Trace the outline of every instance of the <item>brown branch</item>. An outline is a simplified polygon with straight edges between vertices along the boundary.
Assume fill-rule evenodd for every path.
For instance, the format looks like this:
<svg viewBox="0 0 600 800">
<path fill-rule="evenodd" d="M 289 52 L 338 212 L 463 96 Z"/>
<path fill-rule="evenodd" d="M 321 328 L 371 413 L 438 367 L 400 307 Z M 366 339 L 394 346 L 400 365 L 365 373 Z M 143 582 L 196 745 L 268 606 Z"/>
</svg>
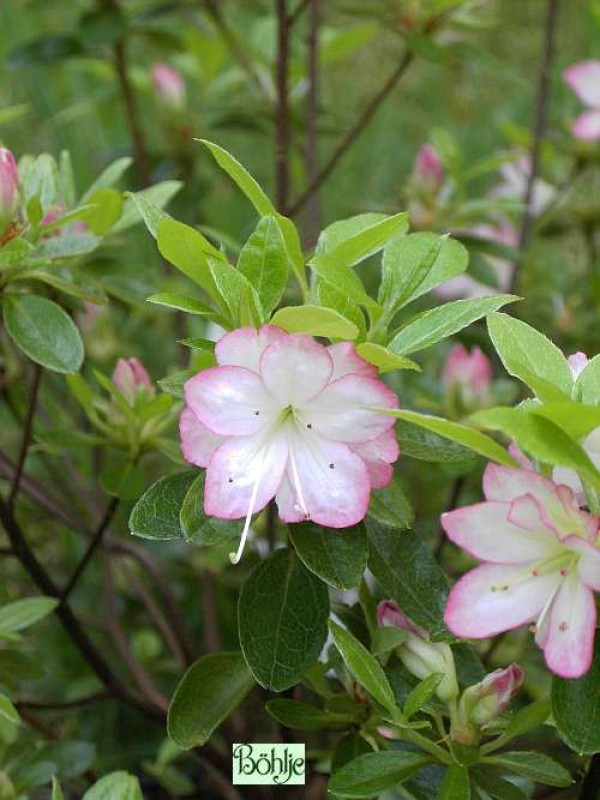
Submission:
<svg viewBox="0 0 600 800">
<path fill-rule="evenodd" d="M 368 102 L 359 118 L 346 134 L 322 169 L 299 197 L 287 211 L 288 216 L 294 217 L 306 204 L 312 196 L 321 186 L 334 170 L 352 145 L 374 117 L 382 104 L 395 87 L 410 65 L 414 57 L 412 53 L 408 52 L 403 56 L 398 65 L 385 82 L 379 92 Z"/>
<path fill-rule="evenodd" d="M 107 507 L 91 539 L 85 552 L 64 589 L 61 595 L 61 601 L 63 604 L 67 600 L 94 553 L 101 543 L 103 537 L 110 525 L 113 519 L 119 504 L 119 498 L 113 497 Z"/>
<path fill-rule="evenodd" d="M 319 86 L 319 34 L 321 11 L 321 0 L 310 0 L 309 24 L 307 35 L 308 75 L 308 84 L 306 114 L 306 129 L 305 164 L 307 179 L 309 185 L 315 181 L 319 173 L 318 142 Z M 315 245 L 317 236 L 321 227 L 321 212 L 319 192 L 315 191 L 306 203 L 306 243 L 310 249 Z"/>
<path fill-rule="evenodd" d="M 275 113 L 276 134 L 275 145 L 275 190 L 276 206 L 281 213 L 286 213 L 290 186 L 289 155 L 291 139 L 288 80 L 289 64 L 289 25 L 286 0 L 275 0 L 275 9 L 277 21 L 277 56 L 275 68 L 275 81 L 277 95 Z"/>
<path fill-rule="evenodd" d="M 543 50 L 538 81 L 532 130 L 532 142 L 530 154 L 530 168 L 523 201 L 524 208 L 522 218 L 518 245 L 519 257 L 515 265 L 512 276 L 509 291 L 513 292 L 518 283 L 519 274 L 530 239 L 534 220 L 532 202 L 536 182 L 538 174 L 542 144 L 546 134 L 551 83 L 550 84 L 552 66 L 554 58 L 558 11 L 558 0 L 547 0 Z"/>
<path fill-rule="evenodd" d="M 114 697 L 114 693 L 109 690 L 104 690 L 70 701 L 52 701 L 40 702 L 32 700 L 19 700 L 15 701 L 15 705 L 18 710 L 27 709 L 45 711 L 62 711 L 82 707 Z"/>
<path fill-rule="evenodd" d="M 126 113 L 126 117 L 131 136 L 134 159 L 140 185 L 145 188 L 151 184 L 151 177 L 147 147 L 145 136 L 141 122 L 135 94 L 128 73 L 126 46 L 125 38 L 120 38 L 114 43 L 114 64 Z"/>
<path fill-rule="evenodd" d="M 295 9 L 289 14 L 288 19 L 288 27 L 292 27 L 298 20 L 308 7 L 312 0 L 299 0 L 299 1 Z"/>
<path fill-rule="evenodd" d="M 21 445 L 16 467 L 8 499 L 8 504 L 12 509 L 18 494 L 29 448 L 32 438 L 33 428 L 33 424 L 37 403 L 39 388 L 43 370 L 42 365 L 36 364 L 34 366 L 33 378 L 27 410 L 23 426 L 23 431 Z"/>
</svg>

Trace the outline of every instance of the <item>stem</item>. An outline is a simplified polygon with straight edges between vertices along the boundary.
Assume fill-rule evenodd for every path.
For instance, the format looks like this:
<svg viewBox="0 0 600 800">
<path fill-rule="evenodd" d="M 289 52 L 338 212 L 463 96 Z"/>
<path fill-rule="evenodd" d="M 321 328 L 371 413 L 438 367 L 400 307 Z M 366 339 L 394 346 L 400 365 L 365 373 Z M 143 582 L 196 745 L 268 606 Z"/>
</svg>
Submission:
<svg viewBox="0 0 600 800">
<path fill-rule="evenodd" d="M 124 38 L 119 38 L 114 45 L 114 63 L 126 112 L 126 116 L 131 135 L 133 151 L 139 182 L 142 187 L 148 187 L 151 183 L 151 178 L 146 140 L 140 119 L 135 94 L 129 78 L 127 66 L 126 43 Z"/>
<path fill-rule="evenodd" d="M 41 365 L 35 364 L 29 402 L 23 426 L 23 433 L 19 455 L 8 499 L 8 503 L 9 507 L 13 507 L 19 491 L 29 447 L 32 439 L 33 425 L 40 383 L 42 375 L 43 369 Z"/>
<path fill-rule="evenodd" d="M 530 239 L 533 225 L 532 201 L 536 179 L 538 174 L 541 150 L 546 131 L 550 93 L 550 79 L 555 50 L 555 45 L 559 0 L 547 0 L 547 5 L 543 51 L 539 74 L 532 131 L 532 144 L 530 153 L 531 165 L 523 201 L 524 207 L 518 246 L 519 256 L 513 271 L 509 292 L 513 292 L 518 282 L 519 274 Z"/>
<path fill-rule="evenodd" d="M 579 796 L 579 800 L 597 800 L 600 796 L 600 754 L 596 753 L 592 757 L 585 777 L 581 789 Z"/>
<path fill-rule="evenodd" d="M 295 9 L 289 14 L 288 19 L 288 26 L 290 27 L 294 25 L 302 14 L 308 7 L 311 4 L 312 0 L 299 0 L 299 1 Z"/>
<path fill-rule="evenodd" d="M 275 73 L 275 80 L 277 93 L 275 114 L 276 128 L 275 157 L 275 190 L 276 204 L 279 211 L 285 214 L 288 202 L 290 184 L 289 175 L 289 154 L 291 138 L 289 112 L 288 78 L 289 46 L 289 22 L 287 12 L 286 0 L 275 0 L 275 10 L 278 24 L 277 47 L 277 57 Z"/>
<path fill-rule="evenodd" d="M 347 133 L 324 166 L 300 196 L 292 205 L 288 211 L 288 215 L 293 217 L 301 210 L 334 170 L 342 158 L 373 118 L 378 110 L 404 74 L 414 58 L 413 53 L 406 53 L 400 61 L 396 68 L 385 82 L 380 90 L 367 104 L 364 110 L 354 125 Z"/>
<path fill-rule="evenodd" d="M 95 551 L 101 543 L 104 535 L 110 525 L 115 514 L 120 501 L 118 497 L 113 497 L 106 509 L 102 518 L 83 556 L 77 566 L 71 578 L 64 589 L 61 596 L 61 602 L 64 603 L 68 598 Z"/>
<path fill-rule="evenodd" d="M 307 36 L 308 68 L 308 84 L 306 118 L 306 137 L 305 164 L 308 183 L 312 185 L 319 173 L 318 144 L 319 81 L 319 32 L 321 12 L 321 0 L 310 0 L 309 26 Z M 308 246 L 312 248 L 315 244 L 318 233 L 321 227 L 321 211 L 319 194 L 316 190 L 306 203 L 306 238 Z"/>
</svg>

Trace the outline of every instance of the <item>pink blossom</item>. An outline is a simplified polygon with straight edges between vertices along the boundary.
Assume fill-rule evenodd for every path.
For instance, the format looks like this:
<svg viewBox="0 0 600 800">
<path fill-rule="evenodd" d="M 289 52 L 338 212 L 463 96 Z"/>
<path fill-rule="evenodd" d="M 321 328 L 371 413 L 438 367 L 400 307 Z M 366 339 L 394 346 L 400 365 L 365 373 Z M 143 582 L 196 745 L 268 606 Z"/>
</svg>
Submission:
<svg viewBox="0 0 600 800">
<path fill-rule="evenodd" d="M 531 171 L 531 158 L 528 154 L 520 155 L 513 160 L 500 166 L 501 182 L 490 194 L 492 197 L 518 200 L 522 202 L 525 196 Z M 554 198 L 556 194 L 556 188 L 541 178 L 537 177 L 534 182 L 530 206 L 531 213 L 536 217 L 542 213 Z"/>
<path fill-rule="evenodd" d="M 440 187 L 443 181 L 443 166 L 439 155 L 436 149 L 431 145 L 425 144 L 420 147 L 417 153 L 414 161 L 413 172 L 413 176 L 418 183 L 436 188 Z"/>
<path fill-rule="evenodd" d="M 434 673 L 442 673 L 444 677 L 436 691 L 441 700 L 448 701 L 454 699 L 458 694 L 458 688 L 454 660 L 451 649 L 446 643 L 430 643 L 427 633 L 416 625 L 402 612 L 394 601 L 386 600 L 380 602 L 377 609 L 377 620 L 379 625 L 385 627 L 397 627 L 406 631 L 407 637 L 396 649 L 396 653 L 409 671 L 417 677 L 422 680 Z"/>
<path fill-rule="evenodd" d="M 16 162 L 11 151 L 2 147 L 0 151 L 0 232 L 3 232 L 10 223 L 14 221 L 19 205 L 19 177 Z"/>
<path fill-rule="evenodd" d="M 491 363 L 485 354 L 476 346 L 469 353 L 462 344 L 457 344 L 452 347 L 445 361 L 442 379 L 447 391 L 457 393 L 468 406 L 478 401 L 485 401 L 491 386 L 493 375 Z"/>
<path fill-rule="evenodd" d="M 445 612 L 446 624 L 455 635 L 467 638 L 487 638 L 531 622 L 537 644 L 543 649 L 548 668 L 565 678 L 574 678 L 585 674 L 591 665 L 596 617 L 594 591 L 600 591 L 600 558 L 599 519 L 581 510 L 572 491 L 530 470 L 516 469 L 490 464 L 485 470 L 483 486 L 486 501 L 441 515 L 442 526 L 451 540 L 483 563 L 460 579 L 451 592 Z"/>
<path fill-rule="evenodd" d="M 501 713 L 507 709 L 511 700 L 518 692 L 523 683 L 524 673 L 521 667 L 514 662 L 509 667 L 497 670 L 487 675 L 477 684 L 466 689 L 461 698 L 460 711 L 463 717 L 470 722 L 480 726 L 486 725 Z"/>
<path fill-rule="evenodd" d="M 325 347 L 308 335 L 287 333 L 273 325 L 260 328 L 241 328 L 225 335 L 216 345 L 217 367 L 203 371 L 189 380 L 184 387 L 186 406 L 179 421 L 184 458 L 206 469 L 204 508 L 207 515 L 229 519 L 246 517 L 241 542 L 234 564 L 240 558 L 253 513 L 261 510 L 275 496 L 281 518 L 288 523 L 310 519 L 326 527 L 343 528 L 357 523 L 366 516 L 371 489 L 383 487 L 389 483 L 399 450 L 393 432 L 394 419 L 373 409 L 378 407 L 397 408 L 397 397 L 377 376 L 377 369 L 359 357 L 351 343 L 340 343 Z"/>
<path fill-rule="evenodd" d="M 46 213 L 41 222 L 41 226 L 46 226 L 51 224 L 57 221 L 64 213 L 64 208 L 60 205 L 55 205 Z"/>
<path fill-rule="evenodd" d="M 564 80 L 589 110 L 580 115 L 572 125 L 572 132 L 579 139 L 592 141 L 600 138 L 600 61 L 594 60 L 588 60 L 571 65 L 563 73 Z"/>
<path fill-rule="evenodd" d="M 172 110 L 181 110 L 185 103 L 186 88 L 184 79 L 178 71 L 166 63 L 156 63 L 152 69 L 152 79 L 156 95 L 160 103 L 166 108 Z"/>
<path fill-rule="evenodd" d="M 113 383 L 120 389 L 123 394 L 130 402 L 134 401 L 137 394 L 140 389 L 146 391 L 151 388 L 151 380 L 149 375 L 145 368 L 139 359 L 133 357 L 131 358 L 122 358 L 118 359 L 112 378 Z"/>
<path fill-rule="evenodd" d="M 567 358 L 572 373 L 573 379 L 576 380 L 581 372 L 587 365 L 589 360 L 586 354 L 580 351 L 571 355 Z"/>
</svg>

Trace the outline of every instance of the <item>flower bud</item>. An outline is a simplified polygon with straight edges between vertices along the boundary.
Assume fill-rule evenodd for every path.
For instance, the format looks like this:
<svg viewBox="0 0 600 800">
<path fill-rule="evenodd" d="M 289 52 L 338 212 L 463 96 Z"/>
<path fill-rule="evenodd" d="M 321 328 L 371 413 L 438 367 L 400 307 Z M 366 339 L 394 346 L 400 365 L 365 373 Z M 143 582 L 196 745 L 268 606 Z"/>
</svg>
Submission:
<svg viewBox="0 0 600 800">
<path fill-rule="evenodd" d="M 428 188 L 438 189 L 441 185 L 443 181 L 443 166 L 438 153 L 434 147 L 428 144 L 421 146 L 415 158 L 413 169 L 413 178 L 415 182 Z"/>
<path fill-rule="evenodd" d="M 575 381 L 579 375 L 586 366 L 589 360 L 585 353 L 579 351 L 569 356 L 567 360 L 571 369 L 572 376 Z"/>
<path fill-rule="evenodd" d="M 524 680 L 524 672 L 518 664 L 514 663 L 504 669 L 499 669 L 489 674 L 479 683 L 466 689 L 461 699 L 461 709 L 465 720 L 478 726 L 482 726 L 487 724 L 507 708 L 512 698 L 517 694 Z"/>
<path fill-rule="evenodd" d="M 185 105 L 186 89 L 184 79 L 178 71 L 166 63 L 159 63 L 154 65 L 152 72 L 152 80 L 156 96 L 158 101 L 166 110 L 173 111 L 181 111 Z"/>
<path fill-rule="evenodd" d="M 458 687 L 454 660 L 451 648 L 446 643 L 432 643 L 425 632 L 408 619 L 393 601 L 387 600 L 379 603 L 377 611 L 378 624 L 382 626 L 392 626 L 404 629 L 407 633 L 407 639 L 396 648 L 396 654 L 411 673 L 422 680 L 434 673 L 442 673 L 444 677 L 437 689 L 437 696 L 446 703 L 458 697 Z"/>
<path fill-rule="evenodd" d="M 450 351 L 444 365 L 442 379 L 446 391 L 458 404 L 461 411 L 467 411 L 486 403 L 493 378 L 491 362 L 479 347 L 474 347 L 470 353 L 461 345 L 457 343 Z"/>
<path fill-rule="evenodd" d="M 4 232 L 9 225 L 15 220 L 19 205 L 19 177 L 16 163 L 12 152 L 6 148 L 0 148 L 0 233 Z"/>
<path fill-rule="evenodd" d="M 139 390 L 147 394 L 151 388 L 151 380 L 146 370 L 141 362 L 136 357 L 131 358 L 120 358 L 117 363 L 112 378 L 113 383 L 117 386 L 129 402 L 133 403 Z"/>
</svg>

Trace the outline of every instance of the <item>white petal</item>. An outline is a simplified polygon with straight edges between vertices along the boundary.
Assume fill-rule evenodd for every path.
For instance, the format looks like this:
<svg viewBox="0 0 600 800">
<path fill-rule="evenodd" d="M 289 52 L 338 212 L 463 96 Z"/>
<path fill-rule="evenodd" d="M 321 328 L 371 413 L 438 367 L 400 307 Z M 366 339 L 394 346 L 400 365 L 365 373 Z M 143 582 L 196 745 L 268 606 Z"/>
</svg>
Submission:
<svg viewBox="0 0 600 800">
<path fill-rule="evenodd" d="M 254 506 L 254 512 L 261 510 L 276 493 L 281 483 L 287 461 L 288 449 L 285 436 L 266 438 L 262 433 L 251 436 L 230 438 L 216 450 L 209 464 L 206 474 L 204 508 L 207 515 L 228 519 L 246 517 L 255 486 L 258 481 Z"/>
<path fill-rule="evenodd" d="M 581 581 L 591 589 L 600 592 L 600 550 L 598 543 L 593 544 L 577 536 L 570 536 L 564 542 L 565 546 L 578 553 L 580 557 L 577 566 L 577 573 Z"/>
<path fill-rule="evenodd" d="M 348 342 L 340 342 L 329 346 L 328 345 L 327 350 L 333 362 L 333 371 L 330 380 L 336 380 L 350 373 L 376 378 L 378 374 L 378 368 L 369 363 L 359 356 L 356 351 L 354 345 Z"/>
<path fill-rule="evenodd" d="M 375 439 L 393 427 L 396 419 L 385 414 L 372 411 L 373 407 L 397 408 L 398 402 L 395 394 L 380 380 L 356 375 L 348 375 L 330 384 L 315 398 L 302 407 L 302 420 L 318 434 L 334 441 L 349 443 L 357 443 Z"/>
<path fill-rule="evenodd" d="M 283 407 L 301 405 L 312 399 L 327 385 L 333 370 L 333 363 L 327 349 L 310 336 L 299 334 L 292 334 L 271 343 L 264 351 L 260 361 L 260 373 L 265 386 L 270 393 Z"/>
<path fill-rule="evenodd" d="M 596 609 L 593 593 L 579 581 L 577 575 L 573 574 L 564 581 L 552 603 L 544 639 L 543 650 L 548 667 L 560 676 L 567 678 L 578 678 L 587 672 L 592 662 L 596 617 Z"/>
<path fill-rule="evenodd" d="M 498 502 L 486 502 L 454 510 L 441 516 L 441 524 L 450 539 L 477 559 L 498 564 L 527 564 L 550 557 L 560 550 L 560 545 L 555 536 L 544 530 L 531 531 L 508 520 L 510 508 L 507 504 Z"/>
<path fill-rule="evenodd" d="M 376 489 L 383 488 L 389 484 L 393 475 L 393 469 L 391 465 L 399 456 L 399 447 L 393 429 L 390 429 L 377 438 L 367 442 L 350 445 L 352 451 L 361 457 L 367 468 L 372 488 Z"/>
<path fill-rule="evenodd" d="M 224 437 L 214 433 L 202 423 L 198 419 L 190 408 L 185 408 L 181 414 L 179 426 L 182 452 L 185 459 L 196 466 L 206 467 L 215 450 L 223 443 Z"/>
<path fill-rule="evenodd" d="M 259 329 L 249 327 L 245 327 L 234 330 L 222 337 L 216 345 L 215 353 L 219 365 L 241 366 L 255 372 L 259 371 L 260 358 L 268 345 L 275 341 L 287 337 L 286 332 L 275 326 L 264 325 Z"/>
<path fill-rule="evenodd" d="M 296 499 L 292 506 L 301 508 L 312 521 L 328 527 L 339 528 L 351 526 L 361 521 L 366 515 L 370 494 L 370 481 L 364 462 L 345 445 L 324 440 L 310 432 L 289 431 L 290 454 L 287 475 Z M 285 521 L 297 521 L 297 511 L 293 520 L 288 520 L 282 507 L 280 514 Z M 285 509 L 290 509 L 290 501 L 286 499 Z"/>
<path fill-rule="evenodd" d="M 523 579 L 523 566 L 485 564 L 464 575 L 453 588 L 448 599 L 445 614 L 446 624 L 455 635 L 467 638 L 486 638 L 517 627 L 536 619 L 561 580 L 559 575 L 550 573 Z"/>
<path fill-rule="evenodd" d="M 594 141 L 600 138 L 600 110 L 595 109 L 582 114 L 572 123 L 572 132 L 577 138 L 588 141 Z"/>
<path fill-rule="evenodd" d="M 245 368 L 224 366 L 205 370 L 187 381 L 184 386 L 184 392 L 186 403 L 200 420 L 215 433 L 225 435 L 249 435 L 259 430 L 272 420 L 277 410 L 276 404 L 266 391 L 259 376 Z"/>
<path fill-rule="evenodd" d="M 589 106 L 600 106 L 600 61 L 593 60 L 589 60 L 573 64 L 563 72 L 563 76 L 566 82 L 575 92 L 582 102 Z"/>
</svg>

